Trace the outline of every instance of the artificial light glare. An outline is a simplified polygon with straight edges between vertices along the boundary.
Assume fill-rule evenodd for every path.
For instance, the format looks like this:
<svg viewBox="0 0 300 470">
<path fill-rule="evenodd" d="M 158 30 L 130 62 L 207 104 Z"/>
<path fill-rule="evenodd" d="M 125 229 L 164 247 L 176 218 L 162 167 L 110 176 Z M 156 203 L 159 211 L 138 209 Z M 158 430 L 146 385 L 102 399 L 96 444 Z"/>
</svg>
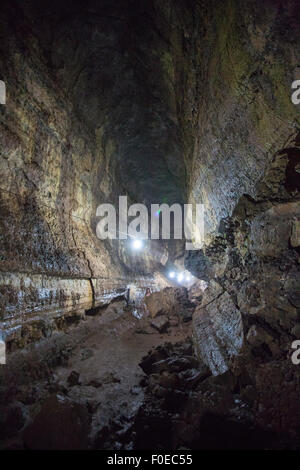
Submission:
<svg viewBox="0 0 300 470">
<path fill-rule="evenodd" d="M 142 241 L 138 239 L 135 239 L 132 241 L 132 245 L 133 249 L 138 250 L 142 249 L 143 245 Z"/>
</svg>

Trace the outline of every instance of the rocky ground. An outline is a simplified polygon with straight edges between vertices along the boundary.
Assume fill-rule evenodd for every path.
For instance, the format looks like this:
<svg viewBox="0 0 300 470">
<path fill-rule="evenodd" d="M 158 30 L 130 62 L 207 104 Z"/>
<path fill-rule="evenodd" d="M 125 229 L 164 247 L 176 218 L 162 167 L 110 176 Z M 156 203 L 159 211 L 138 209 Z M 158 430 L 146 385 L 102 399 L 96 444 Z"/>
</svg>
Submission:
<svg viewBox="0 0 300 470">
<path fill-rule="evenodd" d="M 148 308 L 139 309 L 122 301 L 114 301 L 95 316 L 89 317 L 78 325 L 69 328 L 22 350 L 10 354 L 8 365 L 1 368 L 1 449 L 197 449 L 294 448 L 298 446 L 296 441 L 259 423 L 256 412 L 257 392 L 244 374 L 238 374 L 234 369 L 215 376 L 195 351 L 191 317 L 191 313 L 201 305 L 206 294 L 195 289 L 189 293 L 183 288 L 167 288 L 160 292 L 153 293 L 146 301 Z M 274 376 L 274 368 L 269 371 Z M 262 370 L 261 379 L 265 380 Z"/>
<path fill-rule="evenodd" d="M 2 448 L 27 448 L 31 449 L 48 448 L 122 448 L 122 435 L 127 433 L 132 426 L 136 414 L 144 400 L 144 388 L 140 385 L 145 376 L 139 364 L 148 351 L 167 341 L 171 344 L 185 338 L 192 326 L 174 315 L 174 319 L 166 319 L 160 324 L 157 318 L 152 318 L 144 311 L 138 314 L 134 307 L 127 307 L 123 301 L 113 303 L 96 316 L 88 318 L 79 324 L 27 348 L 9 355 L 8 364 L 1 369 L 1 436 Z M 125 445 L 131 446 L 130 439 Z"/>
</svg>

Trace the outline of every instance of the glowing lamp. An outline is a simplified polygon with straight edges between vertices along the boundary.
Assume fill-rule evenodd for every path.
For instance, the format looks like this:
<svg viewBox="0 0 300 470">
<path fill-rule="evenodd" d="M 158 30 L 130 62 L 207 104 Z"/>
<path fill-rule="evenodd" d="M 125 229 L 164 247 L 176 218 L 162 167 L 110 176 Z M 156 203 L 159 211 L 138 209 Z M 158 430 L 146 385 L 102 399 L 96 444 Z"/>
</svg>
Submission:
<svg viewBox="0 0 300 470">
<path fill-rule="evenodd" d="M 132 242 L 132 246 L 134 250 L 141 250 L 143 246 L 143 242 L 142 241 L 138 239 L 134 239 Z"/>
</svg>

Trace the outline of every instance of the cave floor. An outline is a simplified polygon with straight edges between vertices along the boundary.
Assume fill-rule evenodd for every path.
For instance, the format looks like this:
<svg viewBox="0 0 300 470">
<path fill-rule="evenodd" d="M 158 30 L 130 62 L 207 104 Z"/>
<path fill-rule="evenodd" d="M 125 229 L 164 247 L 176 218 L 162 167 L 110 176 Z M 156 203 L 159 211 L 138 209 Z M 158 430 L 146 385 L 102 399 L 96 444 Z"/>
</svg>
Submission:
<svg viewBox="0 0 300 470">
<path fill-rule="evenodd" d="M 6 392 L 13 407 L 15 402 L 22 407 L 22 415 L 26 417 L 25 422 L 20 424 L 20 429 L 7 440 L 2 441 L 1 448 L 43 448 L 48 442 L 48 436 L 40 440 L 40 435 L 47 433 L 47 413 L 51 414 L 52 404 L 38 426 L 34 423 L 36 416 L 40 413 L 41 407 L 49 398 L 54 397 L 76 403 L 88 410 L 91 421 L 89 435 L 82 448 L 97 448 L 97 436 L 102 435 L 112 429 L 117 429 L 116 435 L 125 434 L 144 399 L 144 389 L 140 385 L 145 375 L 139 365 L 143 357 L 152 349 L 167 342 L 174 343 L 184 340 L 190 333 L 190 324 L 182 323 L 170 328 L 163 334 L 158 332 L 150 324 L 151 319 L 145 311 L 142 318 L 136 318 L 130 309 L 126 310 L 124 302 L 114 302 L 96 316 L 88 317 L 83 321 L 65 331 L 56 333 L 51 337 L 42 341 L 39 345 L 29 345 L 26 351 L 12 353 L 10 371 L 6 377 Z M 56 443 L 49 443 L 55 448 L 59 443 L 59 439 Z M 118 441 L 114 446 L 118 449 Z"/>
<path fill-rule="evenodd" d="M 142 449 L 175 449 L 179 448 L 198 449 L 255 449 L 290 448 L 288 440 L 256 426 L 249 402 L 236 387 L 236 379 L 229 373 L 213 377 L 207 367 L 194 357 L 191 336 L 191 321 L 172 322 L 163 334 L 153 327 L 150 315 L 144 312 L 143 318 L 137 318 L 124 302 L 114 302 L 94 316 L 86 316 L 84 321 L 60 331 L 54 332 L 50 337 L 9 354 L 7 367 L 0 374 L 0 397 L 3 404 L 0 409 L 0 449 L 96 449 L 119 450 Z"/>
<path fill-rule="evenodd" d="M 55 372 L 59 384 L 68 388 L 68 396 L 76 401 L 97 407 L 93 417 L 92 434 L 96 434 L 103 427 L 120 421 L 129 422 L 143 402 L 143 390 L 139 385 L 144 374 L 139 365 L 142 359 L 150 350 L 167 341 L 171 343 L 184 340 L 189 331 L 189 326 L 182 324 L 161 334 L 149 327 L 149 318 L 147 314 L 141 319 L 135 318 L 130 311 L 124 311 L 122 303 L 114 303 L 98 318 L 94 318 L 90 320 L 96 331 L 87 335 L 83 342 L 75 348 L 67 366 L 57 368 Z M 68 386 L 68 379 L 71 371 L 76 371 L 79 375 L 80 385 Z"/>
</svg>

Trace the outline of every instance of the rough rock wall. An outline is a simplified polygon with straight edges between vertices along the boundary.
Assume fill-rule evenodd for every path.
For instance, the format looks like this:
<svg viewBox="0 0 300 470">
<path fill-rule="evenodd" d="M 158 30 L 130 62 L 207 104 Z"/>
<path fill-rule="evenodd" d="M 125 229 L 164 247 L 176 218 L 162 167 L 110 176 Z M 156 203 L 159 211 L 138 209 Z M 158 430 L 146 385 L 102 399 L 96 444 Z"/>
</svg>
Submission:
<svg viewBox="0 0 300 470">
<path fill-rule="evenodd" d="M 188 177 L 188 193 L 190 201 L 205 204 L 206 228 L 208 233 L 217 229 L 221 219 L 231 214 L 239 198 L 245 193 L 255 197 L 256 183 L 261 179 L 275 152 L 286 146 L 289 139 L 296 135 L 299 124 L 299 108 L 291 103 L 291 84 L 299 75 L 300 41 L 300 15 L 298 2 L 294 0 L 284 1 L 237 0 L 179 1 L 172 2 L 156 2 L 158 24 L 169 41 L 168 69 L 175 91 L 177 115 L 181 132 Z"/>
<path fill-rule="evenodd" d="M 300 278 L 299 259 L 300 247 L 299 228 L 300 212 L 299 177 L 297 170 L 300 160 L 299 136 L 290 146 L 276 153 L 264 177 L 257 185 L 255 199 L 247 195 L 241 197 L 231 217 L 222 221 L 222 230 L 199 252 L 191 254 L 186 260 L 187 265 L 197 276 L 211 278 L 209 286 L 204 293 L 202 301 L 195 311 L 193 321 L 195 347 L 199 355 L 216 376 L 228 370 L 238 379 L 238 388 L 241 398 L 252 405 L 257 421 L 262 427 L 269 427 L 275 431 L 296 436 L 300 415 L 298 396 L 300 367 L 292 363 L 292 342 L 300 337 Z"/>
<path fill-rule="evenodd" d="M 27 14 L 33 17 L 33 28 L 41 39 L 52 70 L 72 100 L 75 112 L 84 121 L 97 137 L 97 142 L 103 153 L 106 171 L 118 176 L 132 199 L 147 203 L 160 202 L 182 202 L 185 194 L 185 168 L 181 152 L 174 96 L 174 91 L 170 85 L 164 59 L 168 48 L 168 44 L 155 24 L 156 13 L 151 2 L 128 1 L 118 0 L 113 3 L 107 0 L 80 2 L 61 2 L 44 0 L 48 15 L 42 16 L 38 7 L 27 10 Z"/>
<path fill-rule="evenodd" d="M 7 104 L 1 107 L 1 166 L 1 261 L 1 319 L 8 340 L 26 343 L 25 321 L 29 320 L 35 332 L 28 335 L 39 338 L 41 329 L 46 334 L 56 322 L 51 319 L 61 315 L 80 317 L 85 310 L 96 306 L 105 294 L 124 290 L 129 282 L 148 286 L 153 284 L 152 270 L 160 263 L 163 252 L 157 247 L 153 258 L 150 249 L 138 257 L 128 250 L 128 244 L 116 241 L 102 242 L 96 238 L 96 207 L 103 202 L 117 203 L 119 194 L 130 194 L 116 162 L 111 166 L 107 163 L 111 156 L 110 147 L 114 147 L 114 136 L 104 142 L 104 116 L 96 112 L 103 104 L 98 101 L 105 96 L 105 90 L 95 88 L 107 82 L 94 70 L 93 81 L 88 78 L 94 59 L 94 50 L 91 59 L 88 41 L 83 30 L 87 25 L 81 28 L 82 37 L 78 44 L 75 39 L 80 17 L 70 11 L 71 21 L 62 22 L 62 31 L 57 23 L 53 22 L 53 15 L 59 23 L 63 20 L 63 15 L 55 17 L 55 8 L 46 14 L 46 26 L 40 18 L 43 4 L 15 2 L 4 2 L 1 8 L 1 75 L 7 86 Z M 81 68 L 84 73 L 84 83 L 74 84 Z M 97 36 L 98 27 L 94 24 L 89 30 Z M 58 39 L 63 30 L 70 41 L 65 38 Z M 98 57 L 98 63 L 102 65 L 102 57 Z M 83 69 L 87 62 L 88 73 Z M 143 276 L 151 274 L 147 281 Z M 51 37 L 54 30 L 58 36 Z"/>
<path fill-rule="evenodd" d="M 299 107 L 291 103 L 291 83 L 299 77 L 300 31 L 300 11 L 296 1 L 227 1 L 176 2 L 175 7 L 164 3 L 163 11 L 171 29 L 172 68 L 175 77 L 177 110 L 182 136 L 185 160 L 188 170 L 188 192 L 190 201 L 205 204 L 206 224 L 206 239 L 202 250 L 185 254 L 185 266 L 195 275 L 209 284 L 194 314 L 194 342 L 199 358 L 207 364 L 215 375 L 230 371 L 238 381 L 237 388 L 244 401 L 253 405 L 258 424 L 283 433 L 296 435 L 300 412 L 297 398 L 299 378 L 298 368 L 291 361 L 292 343 L 300 335 L 299 318 L 299 221 L 300 213 L 299 190 Z M 183 3 L 191 8 L 182 10 Z"/>
</svg>

